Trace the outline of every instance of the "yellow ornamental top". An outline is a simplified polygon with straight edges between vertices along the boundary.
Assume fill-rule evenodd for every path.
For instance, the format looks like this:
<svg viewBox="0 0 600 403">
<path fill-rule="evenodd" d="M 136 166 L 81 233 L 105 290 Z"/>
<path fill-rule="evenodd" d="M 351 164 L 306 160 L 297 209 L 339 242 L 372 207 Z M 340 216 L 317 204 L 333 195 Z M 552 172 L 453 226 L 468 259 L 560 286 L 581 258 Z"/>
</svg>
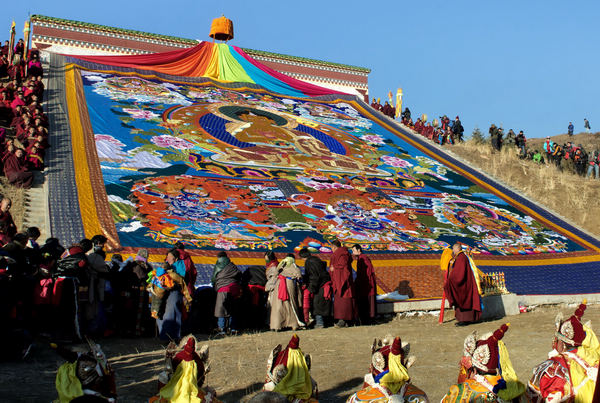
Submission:
<svg viewBox="0 0 600 403">
<path fill-rule="evenodd" d="M 233 23 L 230 19 L 226 18 L 224 15 L 218 18 L 217 18 L 212 21 L 211 28 L 209 36 L 214 39 L 219 40 L 226 41 L 230 40 L 234 38 Z"/>
</svg>

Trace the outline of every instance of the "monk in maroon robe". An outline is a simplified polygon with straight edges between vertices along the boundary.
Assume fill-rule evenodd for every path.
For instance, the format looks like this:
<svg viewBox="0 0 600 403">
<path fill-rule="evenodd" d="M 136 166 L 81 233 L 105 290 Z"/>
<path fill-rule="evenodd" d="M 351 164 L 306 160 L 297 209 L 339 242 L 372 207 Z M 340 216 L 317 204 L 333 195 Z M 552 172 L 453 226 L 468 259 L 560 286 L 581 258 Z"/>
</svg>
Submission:
<svg viewBox="0 0 600 403">
<path fill-rule="evenodd" d="M 481 301 L 475 277 L 468 258 L 462 250 L 460 244 L 455 244 L 452 249 L 453 253 L 453 258 L 449 264 L 449 272 L 448 277 L 444 285 L 444 290 L 450 305 L 455 308 L 455 317 L 457 321 L 456 325 L 462 326 L 479 321 L 481 314 Z"/>
<path fill-rule="evenodd" d="M 12 204 L 11 199 L 4 197 L 0 202 L 0 222 L 2 222 L 4 226 L 4 230 L 3 233 L 11 240 L 17 232 L 17 228 L 11 215 L 10 211 Z"/>
<path fill-rule="evenodd" d="M 9 155 L 4 162 L 4 173 L 8 180 L 12 185 L 26 189 L 31 188 L 33 180 L 33 173 L 29 171 L 26 162 L 23 157 L 23 149 L 16 149 L 14 153 Z"/>
<path fill-rule="evenodd" d="M 357 259 L 357 266 L 355 284 L 356 298 L 358 314 L 361 324 L 369 324 L 376 316 L 376 282 L 374 269 L 370 258 L 362 252 L 362 248 L 358 243 L 352 247 L 352 253 Z"/>
<path fill-rule="evenodd" d="M 335 327 L 343 327 L 347 325 L 346 321 L 353 321 L 356 316 L 356 308 L 355 295 L 351 263 L 352 259 L 347 248 L 343 247 L 339 240 L 334 240 L 332 244 L 333 253 L 330 262 L 330 275 L 334 292 L 333 315 L 337 321 Z"/>
</svg>

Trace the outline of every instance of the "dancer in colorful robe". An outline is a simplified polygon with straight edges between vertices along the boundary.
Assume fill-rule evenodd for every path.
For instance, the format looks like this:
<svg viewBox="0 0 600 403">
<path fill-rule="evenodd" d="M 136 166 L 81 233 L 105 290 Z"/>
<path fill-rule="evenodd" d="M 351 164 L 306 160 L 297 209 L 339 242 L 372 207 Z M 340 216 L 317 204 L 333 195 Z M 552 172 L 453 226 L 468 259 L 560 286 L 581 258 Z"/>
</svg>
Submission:
<svg viewBox="0 0 600 403">
<path fill-rule="evenodd" d="M 461 245 L 457 243 L 453 245 L 452 250 L 453 257 L 448 266 L 449 273 L 444 286 L 445 295 L 451 305 L 455 310 L 455 316 L 458 327 L 479 321 L 482 312 L 481 303 L 479 279 L 479 275 L 474 263 L 462 249 Z"/>
<path fill-rule="evenodd" d="M 463 355 L 457 384 L 451 386 L 448 392 L 442 399 L 442 403 L 461 402 L 503 402 L 524 399 L 525 385 L 519 381 L 510 360 L 507 348 L 501 340 L 508 329 L 509 324 L 505 324 L 491 334 L 486 334 L 480 337 L 474 332 L 465 338 Z"/>
<path fill-rule="evenodd" d="M 310 370 L 311 360 L 310 355 L 304 355 L 299 347 L 299 337 L 294 334 L 284 350 L 280 344 L 272 350 L 267 363 L 267 378 L 263 389 L 266 391 L 272 391 L 285 396 L 291 402 L 297 403 L 306 402 L 318 402 L 318 390 L 316 382 L 310 377 Z"/>
<path fill-rule="evenodd" d="M 74 401 L 87 401 L 83 396 L 93 396 L 94 401 L 116 402 L 116 390 L 114 373 L 105 355 L 99 345 L 88 339 L 87 340 L 89 350 L 84 353 L 78 353 L 54 344 L 50 344 L 67 362 L 61 365 L 58 370 L 55 383 L 58 394 L 58 399 L 54 402 L 63 403 Z"/>
<path fill-rule="evenodd" d="M 586 301 L 584 301 L 570 318 L 563 320 L 562 314 L 558 315 L 555 321 L 556 329 L 553 345 L 553 349 L 549 354 L 549 359 L 534 368 L 532 377 L 528 384 L 527 394 L 532 402 L 592 402 L 598 372 L 600 356 L 600 344 L 597 337 L 591 328 L 589 323 L 582 324 L 581 319 L 586 308 Z"/>
<path fill-rule="evenodd" d="M 346 403 L 369 402 L 385 402 L 407 401 L 413 403 L 424 403 L 428 402 L 427 394 L 413 385 L 408 374 L 408 370 L 415 361 L 415 356 L 408 356 L 410 349 L 410 345 L 401 342 L 400 336 L 393 339 L 387 336 L 384 340 L 375 339 L 372 346 L 372 355 L 370 371 L 364 378 L 364 388 L 349 397 Z"/>
<path fill-rule="evenodd" d="M 336 240 L 332 242 L 333 253 L 330 260 L 330 275 L 332 282 L 334 294 L 333 311 L 333 316 L 336 321 L 335 327 L 343 327 L 347 326 L 347 322 L 352 321 L 356 318 L 356 306 L 354 284 L 351 264 L 352 259 L 347 248 L 342 246 L 340 240 Z"/>
<path fill-rule="evenodd" d="M 168 345 L 166 351 L 165 370 L 160 373 L 158 377 L 159 387 L 159 394 L 149 399 L 150 403 L 184 402 L 195 403 L 216 403 L 220 402 L 216 397 L 216 392 L 210 387 L 201 388 L 210 369 L 208 365 L 208 346 L 204 344 L 198 352 L 196 348 L 197 342 L 193 335 L 189 335 L 183 339 L 178 346 L 173 341 Z"/>
</svg>

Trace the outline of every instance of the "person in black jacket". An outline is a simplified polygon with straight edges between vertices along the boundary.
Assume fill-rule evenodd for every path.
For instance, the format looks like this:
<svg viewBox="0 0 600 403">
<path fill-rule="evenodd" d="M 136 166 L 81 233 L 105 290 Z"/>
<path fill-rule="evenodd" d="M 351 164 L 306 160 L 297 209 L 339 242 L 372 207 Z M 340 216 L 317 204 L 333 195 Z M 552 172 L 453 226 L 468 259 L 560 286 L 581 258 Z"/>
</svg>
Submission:
<svg viewBox="0 0 600 403">
<path fill-rule="evenodd" d="M 302 248 L 299 253 L 300 258 L 305 259 L 305 272 L 304 277 L 305 293 L 308 293 L 308 298 L 304 297 L 305 305 L 304 310 L 313 308 L 310 312 L 314 315 L 315 321 L 315 328 L 323 328 L 325 323 L 325 319 L 331 315 L 331 303 L 332 289 L 330 276 L 328 272 L 326 263 L 316 256 L 311 255 L 307 248 Z M 306 308 L 307 299 L 312 303 Z"/>
<path fill-rule="evenodd" d="M 456 141 L 457 142 L 461 142 L 463 141 L 463 137 L 464 129 L 461 122 L 459 118 L 459 116 L 456 116 L 455 120 L 452 126 L 452 132 Z"/>
<path fill-rule="evenodd" d="M 250 266 L 243 272 L 242 277 L 243 298 L 244 302 L 243 306 L 246 313 L 245 327 L 255 329 L 262 329 L 265 325 L 267 295 L 265 291 L 265 287 L 267 280 L 264 266 Z"/>
</svg>

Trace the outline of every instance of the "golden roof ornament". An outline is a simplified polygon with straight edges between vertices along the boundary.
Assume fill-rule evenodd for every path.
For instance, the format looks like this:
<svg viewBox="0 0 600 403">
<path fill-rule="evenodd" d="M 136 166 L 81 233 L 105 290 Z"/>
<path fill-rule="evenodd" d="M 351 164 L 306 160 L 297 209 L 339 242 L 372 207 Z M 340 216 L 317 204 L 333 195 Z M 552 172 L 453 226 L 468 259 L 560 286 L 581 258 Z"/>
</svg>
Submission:
<svg viewBox="0 0 600 403">
<path fill-rule="evenodd" d="M 227 41 L 234 38 L 233 23 L 231 20 L 222 15 L 223 16 L 213 19 L 209 36 L 215 40 Z"/>
</svg>

